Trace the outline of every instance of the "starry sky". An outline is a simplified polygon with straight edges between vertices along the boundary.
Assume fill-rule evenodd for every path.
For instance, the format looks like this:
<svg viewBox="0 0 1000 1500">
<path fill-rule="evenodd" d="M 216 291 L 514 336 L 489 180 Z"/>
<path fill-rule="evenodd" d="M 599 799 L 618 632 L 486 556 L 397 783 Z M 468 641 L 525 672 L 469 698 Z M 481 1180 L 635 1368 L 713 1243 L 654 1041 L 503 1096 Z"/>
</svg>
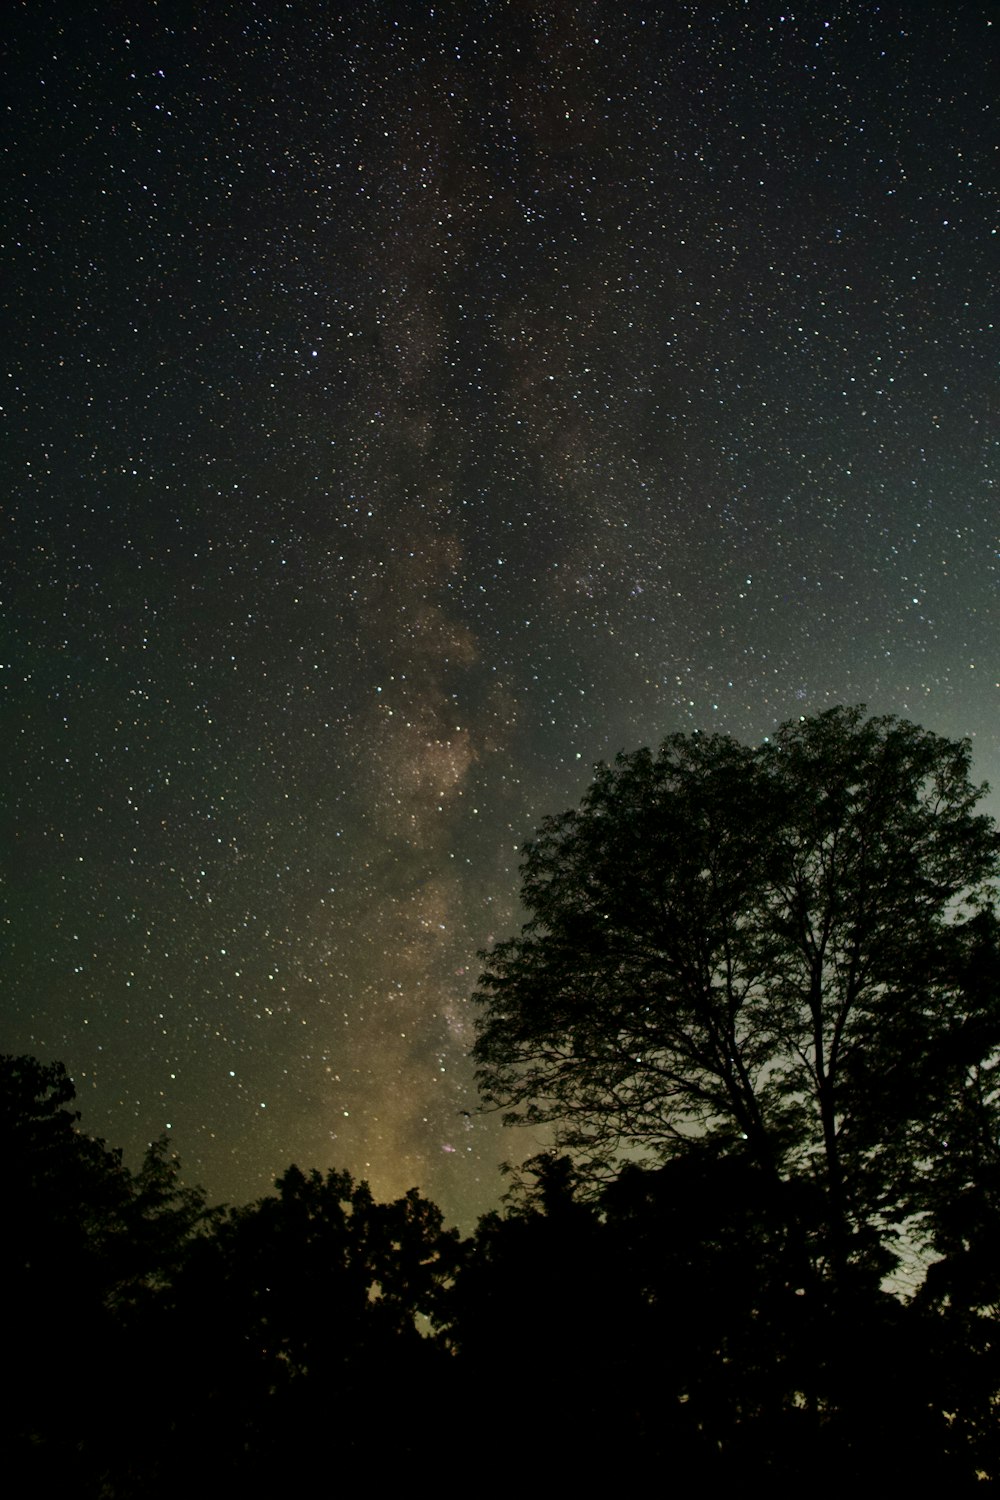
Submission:
<svg viewBox="0 0 1000 1500">
<path fill-rule="evenodd" d="M 594 0 L 121 5 L 22 0 L 6 42 L 2 277 L 4 379 L 2 976 L 0 1050 L 64 1060 L 76 1080 L 85 1127 L 135 1156 L 162 1131 L 214 1201 L 257 1197 L 287 1164 L 346 1167 L 384 1196 L 418 1185 L 464 1225 L 500 1198 L 499 1160 L 534 1148 L 479 1115 L 469 1059 L 478 950 L 516 929 L 519 848 L 544 816 L 577 802 L 597 761 L 697 726 L 757 741 L 782 721 L 848 701 L 973 739 L 976 774 L 1000 785 L 994 85 L 993 5 L 695 3 Z"/>
</svg>

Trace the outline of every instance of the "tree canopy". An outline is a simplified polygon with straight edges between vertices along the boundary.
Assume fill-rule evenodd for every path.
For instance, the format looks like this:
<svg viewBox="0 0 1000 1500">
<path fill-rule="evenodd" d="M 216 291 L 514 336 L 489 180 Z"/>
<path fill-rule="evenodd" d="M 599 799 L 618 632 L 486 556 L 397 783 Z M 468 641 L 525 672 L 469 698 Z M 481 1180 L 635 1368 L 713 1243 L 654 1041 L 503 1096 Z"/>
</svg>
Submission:
<svg viewBox="0 0 1000 1500">
<path fill-rule="evenodd" d="M 923 1211 L 957 1121 L 997 1115 L 993 1066 L 1000 1032 L 992 881 L 1000 867 L 1000 833 L 977 805 L 985 790 L 971 781 L 970 747 L 894 718 L 867 718 L 859 708 L 840 708 L 787 725 L 757 748 L 717 735 L 673 735 L 653 754 L 644 748 L 600 767 L 579 808 L 547 819 L 524 851 L 522 897 L 530 917 L 520 934 L 484 955 L 476 1057 L 481 1092 L 513 1122 L 552 1123 L 559 1146 L 596 1177 L 614 1175 L 628 1158 L 655 1164 L 695 1149 L 745 1155 L 774 1180 L 807 1179 L 821 1189 L 824 1256 L 838 1264 L 892 1235 L 892 1225 Z"/>
</svg>

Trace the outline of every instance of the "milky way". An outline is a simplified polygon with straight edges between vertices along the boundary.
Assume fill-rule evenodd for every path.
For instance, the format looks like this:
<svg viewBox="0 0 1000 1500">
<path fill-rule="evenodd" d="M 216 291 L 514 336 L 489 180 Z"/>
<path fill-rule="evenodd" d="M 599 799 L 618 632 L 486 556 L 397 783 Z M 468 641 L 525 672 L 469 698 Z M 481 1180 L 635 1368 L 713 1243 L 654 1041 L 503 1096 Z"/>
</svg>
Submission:
<svg viewBox="0 0 1000 1500">
<path fill-rule="evenodd" d="M 479 1115 L 468 1057 L 478 951 L 516 926 L 518 849 L 542 817 L 577 801 L 597 760 L 695 726 L 757 739 L 787 718 L 855 701 L 973 740 L 978 774 L 999 776 L 994 215 L 990 5 L 752 7 L 731 4 L 363 4 L 182 8 L 22 4 L 8 55 L 8 231 L 4 248 L 6 391 L 4 977 L 0 1049 L 65 1060 L 76 1081 L 86 1126 L 134 1154 L 162 1131 L 214 1198 L 254 1197 L 287 1164 L 346 1167 L 385 1195 L 418 1184 L 464 1221 L 499 1197 L 498 1160 L 531 1150 Z"/>
</svg>

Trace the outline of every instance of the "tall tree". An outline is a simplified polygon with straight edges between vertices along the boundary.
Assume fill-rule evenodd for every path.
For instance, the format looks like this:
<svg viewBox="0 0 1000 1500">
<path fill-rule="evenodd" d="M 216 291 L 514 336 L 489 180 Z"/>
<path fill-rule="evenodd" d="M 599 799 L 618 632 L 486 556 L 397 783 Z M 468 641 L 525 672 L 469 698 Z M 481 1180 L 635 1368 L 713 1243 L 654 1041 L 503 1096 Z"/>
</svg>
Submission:
<svg viewBox="0 0 1000 1500">
<path fill-rule="evenodd" d="M 106 1493 L 102 1477 L 118 1464 L 129 1437 L 109 1427 L 108 1411 L 126 1411 L 143 1382 L 135 1380 L 158 1317 L 157 1296 L 180 1263 L 193 1236 L 208 1219 L 200 1191 L 181 1186 L 178 1164 L 162 1140 L 151 1145 L 137 1174 L 126 1169 L 121 1153 L 80 1129 L 73 1084 L 61 1063 L 44 1064 L 31 1057 L 0 1056 L 0 1157 L 4 1165 L 4 1232 L 0 1240 L 0 1277 L 5 1290 L 4 1351 L 10 1386 L 0 1423 L 0 1447 L 12 1471 L 29 1473 L 43 1493 L 70 1486 L 83 1493 Z M 68 1373 L 74 1364 L 87 1367 L 87 1380 L 74 1380 Z"/>
<path fill-rule="evenodd" d="M 866 718 L 861 708 L 841 708 L 784 727 L 757 749 L 722 736 L 679 735 L 601 767 L 580 808 L 548 819 L 524 852 L 522 897 L 530 917 L 520 934 L 489 952 L 476 996 L 482 1007 L 475 1051 L 482 1094 L 515 1121 L 555 1123 L 558 1143 L 596 1175 L 613 1175 L 624 1158 L 663 1162 L 710 1138 L 718 1149 L 747 1155 L 775 1182 L 796 1174 L 822 1185 L 821 1259 L 840 1273 L 863 1252 L 871 1268 L 892 1224 L 917 1212 L 932 1119 L 945 1119 L 963 1094 L 970 1067 L 986 1067 L 1000 1040 L 996 982 L 969 984 L 973 949 L 997 949 L 989 883 L 1000 867 L 1000 832 L 976 806 L 984 791 L 970 779 L 970 748 L 894 718 Z"/>
</svg>

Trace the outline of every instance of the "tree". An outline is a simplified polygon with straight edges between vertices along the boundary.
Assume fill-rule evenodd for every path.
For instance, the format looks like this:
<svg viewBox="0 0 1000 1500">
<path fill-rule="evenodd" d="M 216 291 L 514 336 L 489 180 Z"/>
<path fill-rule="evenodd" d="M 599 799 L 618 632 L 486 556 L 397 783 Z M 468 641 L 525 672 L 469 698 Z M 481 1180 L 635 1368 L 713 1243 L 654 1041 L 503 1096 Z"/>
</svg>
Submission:
<svg viewBox="0 0 1000 1500">
<path fill-rule="evenodd" d="M 180 1185 L 179 1166 L 163 1139 L 151 1145 L 137 1174 L 125 1167 L 121 1152 L 80 1130 L 73 1085 L 62 1063 L 44 1064 L 30 1056 L 0 1056 L 0 1157 L 4 1165 L 4 1232 L 0 1240 L 0 1277 L 5 1290 L 4 1351 L 10 1386 L 0 1424 L 0 1449 L 12 1470 L 30 1472 L 44 1492 L 69 1485 L 83 1493 L 105 1493 L 102 1476 L 118 1463 L 127 1441 L 121 1430 L 109 1431 L 107 1412 L 123 1412 L 143 1388 L 136 1375 L 159 1310 L 155 1304 L 198 1230 L 209 1220 L 200 1191 Z M 79 1383 L 67 1372 L 83 1359 L 89 1379 Z"/>
<path fill-rule="evenodd" d="M 279 1488 L 303 1493 L 314 1479 L 316 1456 L 301 1435 L 334 1424 L 338 1461 L 367 1459 L 391 1429 L 392 1453 L 380 1453 L 379 1461 L 394 1480 L 416 1463 L 441 1406 L 439 1386 L 450 1371 L 446 1352 L 424 1333 L 460 1257 L 457 1232 L 445 1229 L 441 1211 L 415 1189 L 391 1203 L 377 1203 L 367 1184 L 342 1171 L 304 1172 L 293 1165 L 277 1180 L 275 1193 L 228 1213 L 195 1246 L 172 1286 L 173 1312 L 146 1384 L 177 1415 L 179 1435 L 162 1466 L 163 1493 L 174 1493 L 206 1449 L 214 1455 L 207 1488 L 240 1484 L 258 1494 Z"/>
<path fill-rule="evenodd" d="M 8 1288 L 20 1287 L 19 1304 L 23 1310 L 36 1301 L 54 1321 L 66 1321 L 65 1304 L 96 1311 L 121 1311 L 170 1278 L 192 1237 L 212 1218 L 200 1190 L 181 1185 L 180 1164 L 163 1137 L 150 1144 L 137 1173 L 124 1166 L 122 1152 L 80 1130 L 74 1087 L 62 1063 L 44 1064 L 29 1056 L 0 1056 L 0 1152 L 5 1160 L 7 1223 L 0 1260 Z M 29 1336 L 37 1344 L 37 1330 Z"/>
<path fill-rule="evenodd" d="M 859 708 L 841 708 L 785 726 L 756 749 L 723 736 L 673 735 L 655 755 L 644 749 L 601 766 L 579 809 L 547 819 L 524 851 L 522 897 L 530 918 L 519 935 L 488 952 L 476 997 L 482 1007 L 474 1052 L 483 1096 L 512 1122 L 554 1123 L 557 1143 L 596 1177 L 614 1175 L 626 1158 L 654 1165 L 699 1146 L 748 1157 L 775 1186 L 794 1176 L 818 1186 L 822 1204 L 813 1260 L 842 1278 L 852 1263 L 884 1273 L 894 1225 L 928 1209 L 923 1190 L 947 1145 L 949 1120 L 967 1093 L 970 1070 L 987 1071 L 1000 1043 L 992 880 L 1000 867 L 1000 832 L 976 806 L 984 791 L 970 780 L 970 748 L 894 718 L 868 719 Z"/>
<path fill-rule="evenodd" d="M 12 1314 L 7 1343 L 17 1347 L 16 1357 L 26 1366 L 37 1363 L 42 1374 L 54 1341 L 81 1338 L 103 1313 L 113 1278 L 106 1248 L 129 1197 L 130 1183 L 120 1155 L 78 1129 L 79 1113 L 70 1108 L 76 1093 L 62 1063 L 45 1065 L 30 1057 L 1 1056 L 0 1061 L 0 1148 L 5 1170 L 5 1230 L 0 1251 L 0 1264 Z"/>
</svg>

